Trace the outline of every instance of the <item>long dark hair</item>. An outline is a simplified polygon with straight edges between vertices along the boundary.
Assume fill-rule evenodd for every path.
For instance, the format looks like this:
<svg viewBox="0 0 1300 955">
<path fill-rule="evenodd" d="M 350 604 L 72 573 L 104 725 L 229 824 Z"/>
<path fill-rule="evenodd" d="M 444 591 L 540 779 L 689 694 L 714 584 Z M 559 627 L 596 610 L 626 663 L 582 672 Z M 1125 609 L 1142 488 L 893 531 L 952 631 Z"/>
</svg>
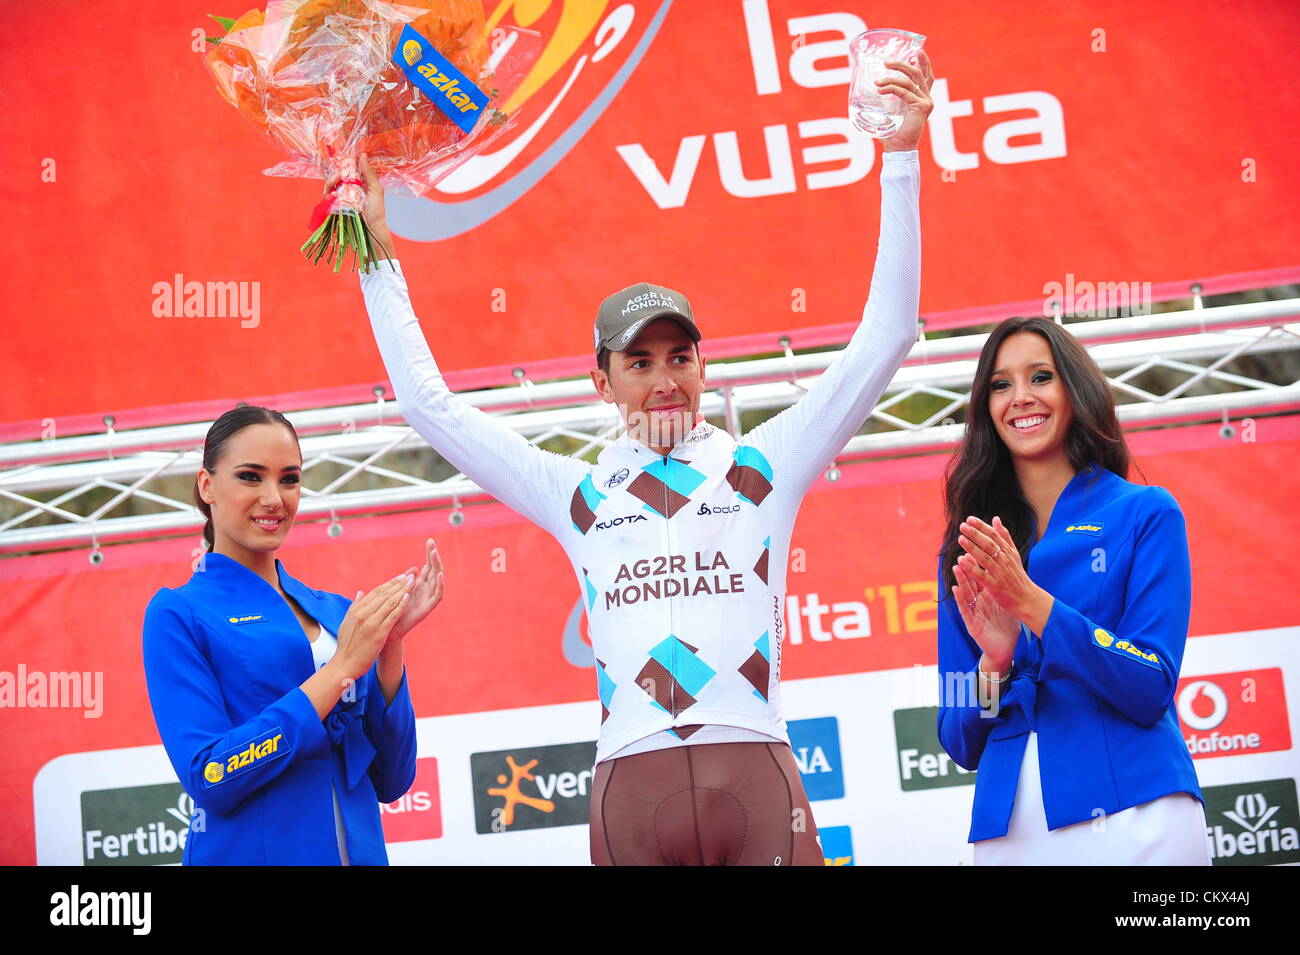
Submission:
<svg viewBox="0 0 1300 955">
<path fill-rule="evenodd" d="M 222 414 L 211 426 L 206 436 L 201 466 L 210 474 L 215 473 L 217 463 L 231 438 L 247 427 L 259 424 L 283 424 L 298 443 L 297 433 L 286 417 L 279 412 L 265 407 L 241 404 Z M 192 494 L 195 504 L 205 517 L 203 536 L 210 552 L 214 546 L 214 533 L 210 506 L 200 495 L 197 476 Z"/>
<path fill-rule="evenodd" d="M 1011 317 L 995 327 L 984 345 L 977 366 L 968 404 L 968 419 L 962 443 L 945 468 L 944 485 L 946 525 L 942 548 L 945 585 L 939 599 L 949 596 L 955 583 L 953 568 L 963 550 L 958 542 L 959 526 L 970 514 L 990 524 L 997 514 L 1012 536 L 1023 562 L 1034 542 L 1035 517 L 1019 483 L 1008 448 L 997 431 L 987 408 L 993 368 L 1000 345 L 1011 335 L 1022 332 L 1036 333 L 1045 339 L 1072 406 L 1072 418 L 1064 444 L 1071 465 L 1077 472 L 1093 462 L 1127 480 L 1130 456 L 1107 378 L 1076 337 L 1050 319 L 1036 317 Z"/>
</svg>

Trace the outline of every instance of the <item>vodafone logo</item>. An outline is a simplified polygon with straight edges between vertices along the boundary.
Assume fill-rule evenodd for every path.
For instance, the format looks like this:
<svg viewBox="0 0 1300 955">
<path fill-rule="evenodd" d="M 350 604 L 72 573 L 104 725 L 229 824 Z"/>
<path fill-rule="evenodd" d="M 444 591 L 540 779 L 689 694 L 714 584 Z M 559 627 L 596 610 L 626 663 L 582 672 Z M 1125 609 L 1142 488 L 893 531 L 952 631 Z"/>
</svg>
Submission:
<svg viewBox="0 0 1300 955">
<path fill-rule="evenodd" d="M 1178 714 L 1183 723 L 1192 729 L 1200 731 L 1211 730 L 1219 726 L 1228 715 L 1228 703 L 1227 696 L 1223 689 L 1216 684 L 1206 680 L 1197 680 L 1190 683 L 1178 693 L 1177 700 Z"/>
<path fill-rule="evenodd" d="M 1188 752 L 1196 759 L 1291 749 L 1290 725 L 1280 667 L 1192 677 L 1180 681 L 1174 697 Z"/>
</svg>

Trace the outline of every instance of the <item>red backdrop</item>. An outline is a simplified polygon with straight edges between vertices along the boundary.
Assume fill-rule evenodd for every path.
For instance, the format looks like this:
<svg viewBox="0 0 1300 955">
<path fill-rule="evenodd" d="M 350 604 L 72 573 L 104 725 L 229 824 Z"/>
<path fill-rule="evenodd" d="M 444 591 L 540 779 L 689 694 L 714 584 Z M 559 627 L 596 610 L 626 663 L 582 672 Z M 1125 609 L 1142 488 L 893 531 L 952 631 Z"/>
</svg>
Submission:
<svg viewBox="0 0 1300 955">
<path fill-rule="evenodd" d="M 1151 282 L 1155 297 L 1177 294 L 1198 278 L 1211 290 L 1295 280 L 1300 262 L 1298 100 L 1292 52 L 1300 45 L 1300 15 L 1290 0 L 1233 5 L 1204 2 L 1021 5 L 1012 21 L 998 5 L 916 0 L 859 4 L 836 0 L 689 2 L 580 0 L 487 4 L 496 21 L 539 29 L 549 44 L 509 144 L 519 152 L 472 191 L 407 203 L 394 223 L 415 300 L 446 370 L 469 371 L 452 382 L 510 381 L 501 360 L 524 365 L 535 379 L 585 367 L 595 306 L 609 291 L 646 277 L 689 294 L 713 355 L 766 346 L 793 328 L 796 347 L 842 336 L 861 311 L 878 229 L 877 165 L 827 181 L 847 160 L 815 150 L 844 142 L 833 130 L 845 113 L 844 56 L 820 46 L 867 23 L 925 32 L 949 106 L 936 111 L 923 149 L 924 313 L 934 327 L 991 313 L 1040 308 L 1048 282 Z M 298 251 L 320 183 L 259 175 L 281 157 L 217 94 L 193 47 L 193 31 L 218 32 L 207 12 L 237 16 L 249 0 L 214 7 L 208 0 L 50 0 L 6 6 L 0 105 L 6 120 L 0 192 L 12 226 L 0 232 L 4 348 L 0 355 L 0 441 L 40 437 L 100 428 L 100 415 L 115 413 L 118 427 L 212 417 L 238 399 L 264 400 L 286 409 L 324 401 L 367 401 L 383 375 L 353 276 L 307 266 Z M 257 282 L 259 320 L 155 316 L 155 282 Z M 733 136 L 741 172 L 753 181 L 790 169 L 774 194 L 742 196 L 724 186 L 719 162 Z M 646 184 L 675 175 L 678 199 L 655 201 Z M 1047 130 L 996 141 L 1042 109 Z M 436 241 L 400 237 L 435 234 L 456 219 L 467 231 Z M 946 181 L 940 163 L 963 167 Z"/>
</svg>

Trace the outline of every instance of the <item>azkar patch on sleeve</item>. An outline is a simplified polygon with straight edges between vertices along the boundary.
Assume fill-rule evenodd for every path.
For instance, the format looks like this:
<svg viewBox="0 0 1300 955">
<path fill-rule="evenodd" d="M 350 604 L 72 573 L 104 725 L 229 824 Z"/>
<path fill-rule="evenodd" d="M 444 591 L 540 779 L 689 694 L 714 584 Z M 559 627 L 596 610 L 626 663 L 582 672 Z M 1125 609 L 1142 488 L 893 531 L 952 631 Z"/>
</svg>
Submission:
<svg viewBox="0 0 1300 955">
<path fill-rule="evenodd" d="M 1145 651 L 1133 645 L 1128 640 L 1118 639 L 1112 634 L 1103 629 L 1098 628 L 1094 630 L 1093 639 L 1094 645 L 1157 669 L 1161 669 L 1160 661 L 1158 655 L 1150 651 Z"/>
<path fill-rule="evenodd" d="M 273 760 L 291 751 L 291 747 L 285 739 L 281 727 L 276 727 L 257 736 L 245 745 L 239 746 L 211 759 L 204 767 L 203 776 L 209 788 L 237 775 Z"/>
</svg>

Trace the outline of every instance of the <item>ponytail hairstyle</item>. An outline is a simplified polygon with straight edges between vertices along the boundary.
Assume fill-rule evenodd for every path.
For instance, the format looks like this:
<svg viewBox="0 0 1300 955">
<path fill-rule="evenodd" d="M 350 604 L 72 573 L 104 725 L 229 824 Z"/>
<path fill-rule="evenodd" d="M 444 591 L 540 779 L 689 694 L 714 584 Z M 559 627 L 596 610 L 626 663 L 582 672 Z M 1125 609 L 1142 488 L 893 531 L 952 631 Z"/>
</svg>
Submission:
<svg viewBox="0 0 1300 955">
<path fill-rule="evenodd" d="M 297 433 L 286 417 L 279 412 L 265 407 L 241 403 L 220 416 L 211 426 L 206 436 L 201 467 L 210 474 L 214 474 L 219 460 L 224 453 L 230 439 L 249 426 L 260 424 L 283 424 L 298 443 Z M 214 544 L 214 534 L 211 507 L 200 495 L 197 476 L 193 491 L 194 504 L 205 517 L 203 536 L 208 552 L 212 551 Z"/>
<path fill-rule="evenodd" d="M 991 525 L 995 514 L 1002 519 L 1024 562 L 1035 539 L 1035 516 L 1021 488 L 1010 453 L 987 409 L 992 375 L 999 348 L 1008 337 L 1021 331 L 1036 334 L 1047 340 L 1057 372 L 1071 403 L 1072 418 L 1064 443 L 1070 464 L 1076 472 L 1093 462 L 1127 480 L 1130 456 L 1107 378 L 1077 338 L 1051 320 L 1036 316 L 1007 318 L 991 332 L 981 352 L 969 397 L 967 423 L 961 445 L 946 466 L 944 480 L 946 526 L 941 553 L 945 584 L 939 599 L 949 596 L 956 582 L 953 568 L 963 551 L 958 540 L 960 524 L 971 514 Z"/>
</svg>

